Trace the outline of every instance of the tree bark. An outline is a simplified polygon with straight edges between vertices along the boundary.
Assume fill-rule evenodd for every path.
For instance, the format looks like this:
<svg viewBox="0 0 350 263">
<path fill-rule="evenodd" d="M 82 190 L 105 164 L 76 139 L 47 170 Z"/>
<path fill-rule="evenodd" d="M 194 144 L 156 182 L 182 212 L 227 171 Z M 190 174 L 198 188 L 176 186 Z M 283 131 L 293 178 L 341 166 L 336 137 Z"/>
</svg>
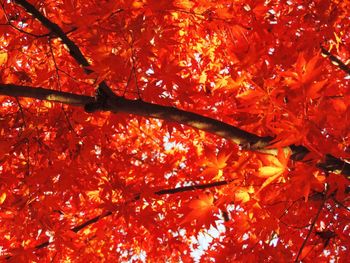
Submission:
<svg viewBox="0 0 350 263">
<path fill-rule="evenodd" d="M 243 150 L 256 151 L 268 154 L 276 155 L 279 149 L 267 148 L 273 139 L 272 137 L 261 137 L 215 119 L 172 107 L 159 105 L 138 100 L 131 100 L 121 97 L 115 95 L 111 96 L 108 95 L 103 103 L 97 104 L 100 106 L 96 110 L 110 111 L 115 113 L 122 112 L 141 116 L 160 119 L 170 121 L 189 126 L 193 128 L 205 131 L 232 141 L 239 145 Z M 0 84 L 0 94 L 15 97 L 26 97 L 71 105 L 81 107 L 85 107 L 86 105 L 96 103 L 96 98 L 88 96 L 52 90 L 39 87 L 22 86 L 11 84 Z M 340 159 L 326 154 L 324 162 L 318 165 L 319 168 L 324 170 L 344 174 L 349 180 L 350 176 L 350 164 Z M 290 145 L 289 147 L 292 151 L 292 159 L 300 162 L 309 150 L 303 146 Z"/>
</svg>

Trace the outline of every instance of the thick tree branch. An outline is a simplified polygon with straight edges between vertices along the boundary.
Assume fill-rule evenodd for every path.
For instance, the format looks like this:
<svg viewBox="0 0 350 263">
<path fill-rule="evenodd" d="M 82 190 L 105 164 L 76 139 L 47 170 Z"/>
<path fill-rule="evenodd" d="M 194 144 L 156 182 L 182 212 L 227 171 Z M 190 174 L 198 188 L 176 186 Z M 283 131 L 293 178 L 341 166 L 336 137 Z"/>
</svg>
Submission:
<svg viewBox="0 0 350 263">
<path fill-rule="evenodd" d="M 11 84 L 4 84 L 0 83 L 0 94 L 13 97 L 24 97 L 47 101 L 58 102 L 65 104 L 83 107 L 88 103 L 94 102 L 95 98 L 93 97 L 75 94 L 70 93 L 66 92 L 58 91 L 42 88 L 36 88 L 28 86 L 23 86 Z"/>
<path fill-rule="evenodd" d="M 207 117 L 202 116 L 198 114 L 182 110 L 176 108 L 149 103 L 139 100 L 130 100 L 120 97 L 114 95 L 113 97 L 107 97 L 105 101 L 98 110 L 129 113 L 141 116 L 173 121 L 182 124 L 214 134 L 231 140 L 238 144 L 243 148 L 247 150 L 259 150 L 272 153 L 276 149 L 264 149 L 273 138 L 267 137 L 260 137 L 251 133 L 247 132 L 223 122 Z M 0 84 L 0 94 L 15 97 L 28 97 L 43 100 L 58 102 L 82 107 L 94 101 L 94 97 L 91 97 L 41 88 L 35 88 L 27 86 L 21 86 L 10 84 Z"/>
<path fill-rule="evenodd" d="M 269 137 L 260 137 L 223 122 L 194 113 L 167 106 L 163 106 L 146 102 L 139 100 L 131 100 L 113 95 L 113 97 L 107 97 L 101 106 L 98 110 L 109 111 L 116 113 L 121 112 L 147 117 L 162 119 L 168 121 L 172 121 L 214 134 L 232 141 L 239 145 L 246 150 L 257 151 L 275 155 L 277 154 L 277 149 L 266 149 L 273 138 Z M 28 97 L 36 99 L 63 103 L 83 107 L 90 103 L 95 102 L 95 98 L 87 96 L 52 90 L 39 87 L 34 89 L 34 87 L 0 83 L 0 95 L 5 95 L 15 97 Z M 350 164 L 340 159 L 326 154 L 324 163 L 320 163 L 318 167 L 327 171 L 331 171 L 343 174 L 348 178 L 350 177 Z M 308 153 L 308 149 L 302 146 L 290 145 L 293 152 L 292 159 L 298 161 L 302 160 L 306 153 Z"/>
</svg>

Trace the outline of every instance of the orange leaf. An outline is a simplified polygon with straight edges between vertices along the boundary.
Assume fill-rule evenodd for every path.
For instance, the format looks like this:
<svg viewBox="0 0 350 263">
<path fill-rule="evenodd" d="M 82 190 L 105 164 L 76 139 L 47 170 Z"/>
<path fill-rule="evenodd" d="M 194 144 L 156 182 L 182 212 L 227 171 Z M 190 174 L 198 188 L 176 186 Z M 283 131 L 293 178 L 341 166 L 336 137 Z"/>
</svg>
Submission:
<svg viewBox="0 0 350 263">
<path fill-rule="evenodd" d="M 257 173 L 255 175 L 261 178 L 266 178 L 265 182 L 262 185 L 258 191 L 258 193 L 264 188 L 282 176 L 287 169 L 288 162 L 291 151 L 288 147 L 283 149 L 279 149 L 277 157 L 270 155 L 266 155 L 262 156 L 263 162 L 268 163 L 268 165 L 259 168 Z"/>
<path fill-rule="evenodd" d="M 199 199 L 192 200 L 188 205 L 191 211 L 187 214 L 185 218 L 180 222 L 180 224 L 184 224 L 196 220 L 199 225 L 201 225 L 206 222 L 211 218 L 216 208 L 214 204 L 214 198 L 212 194 L 202 194 L 197 198 Z"/>
<path fill-rule="evenodd" d="M 222 169 L 226 167 L 227 165 L 227 161 L 231 155 L 232 153 L 227 154 L 226 152 L 220 151 L 217 156 L 210 154 L 203 163 L 204 167 L 205 165 L 206 167 L 202 173 L 201 172 L 201 176 L 217 176 L 221 174 L 222 176 Z"/>
</svg>

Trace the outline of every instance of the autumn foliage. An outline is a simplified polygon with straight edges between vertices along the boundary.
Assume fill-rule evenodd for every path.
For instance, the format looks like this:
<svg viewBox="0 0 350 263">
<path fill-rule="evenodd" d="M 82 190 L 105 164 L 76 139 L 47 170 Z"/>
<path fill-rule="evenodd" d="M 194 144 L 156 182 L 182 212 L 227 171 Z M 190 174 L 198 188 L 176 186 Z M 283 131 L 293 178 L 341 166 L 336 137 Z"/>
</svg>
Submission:
<svg viewBox="0 0 350 263">
<path fill-rule="evenodd" d="M 211 0 L 110 0 L 0 0 L 0 259 L 7 262 L 197 262 L 346 262 L 350 257 L 350 185 L 350 14 L 349 1 L 329 0 L 265 0 Z"/>
</svg>

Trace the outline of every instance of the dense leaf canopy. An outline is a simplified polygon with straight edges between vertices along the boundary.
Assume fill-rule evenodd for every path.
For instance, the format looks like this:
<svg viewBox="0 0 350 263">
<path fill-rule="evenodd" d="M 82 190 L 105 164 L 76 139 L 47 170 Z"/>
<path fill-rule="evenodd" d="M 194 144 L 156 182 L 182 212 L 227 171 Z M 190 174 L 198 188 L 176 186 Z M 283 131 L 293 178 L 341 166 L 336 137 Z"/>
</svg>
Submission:
<svg viewBox="0 0 350 263">
<path fill-rule="evenodd" d="M 246 0 L 163 0 L 0 0 L 0 256 L 2 260 L 18 262 L 189 262 L 201 260 L 205 262 L 345 262 L 349 258 L 350 240 L 350 186 L 350 106 L 350 9 L 348 0 Z"/>
</svg>

